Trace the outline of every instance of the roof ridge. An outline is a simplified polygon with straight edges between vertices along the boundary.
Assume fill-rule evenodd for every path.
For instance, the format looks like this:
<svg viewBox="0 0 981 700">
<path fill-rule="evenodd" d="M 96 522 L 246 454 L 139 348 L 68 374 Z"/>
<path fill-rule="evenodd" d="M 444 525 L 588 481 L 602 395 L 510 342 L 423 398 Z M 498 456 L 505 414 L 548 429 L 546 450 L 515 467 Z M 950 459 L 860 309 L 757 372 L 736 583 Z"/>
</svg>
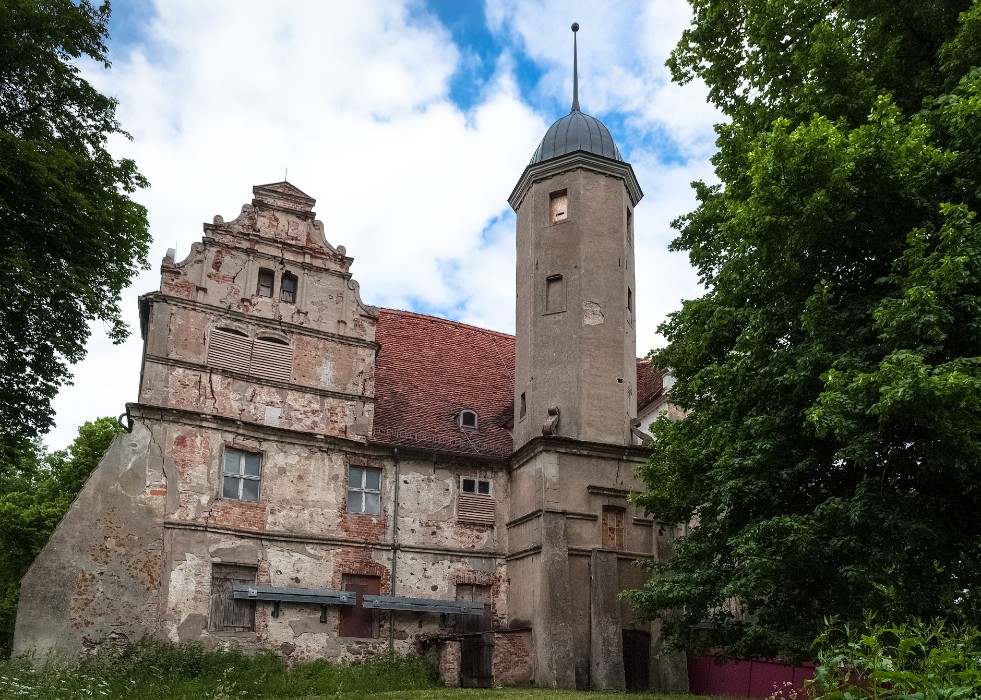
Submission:
<svg viewBox="0 0 981 700">
<path fill-rule="evenodd" d="M 406 316 L 412 316 L 424 319 L 432 320 L 451 324 L 483 333 L 495 335 L 514 340 L 515 335 L 481 327 L 456 320 L 412 311 L 380 307 L 378 311 Z"/>
</svg>

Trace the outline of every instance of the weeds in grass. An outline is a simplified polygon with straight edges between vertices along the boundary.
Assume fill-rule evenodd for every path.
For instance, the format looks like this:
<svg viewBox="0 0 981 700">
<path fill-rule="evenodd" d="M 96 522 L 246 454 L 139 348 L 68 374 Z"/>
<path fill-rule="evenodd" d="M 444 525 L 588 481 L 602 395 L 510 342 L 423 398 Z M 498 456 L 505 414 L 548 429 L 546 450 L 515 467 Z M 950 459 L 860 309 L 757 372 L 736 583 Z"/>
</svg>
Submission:
<svg viewBox="0 0 981 700">
<path fill-rule="evenodd" d="M 82 666 L 54 662 L 32 665 L 26 658 L 0 662 L 0 700 L 94 700 L 105 698 L 116 700 L 234 700 L 342 697 L 355 699 L 385 691 L 416 690 L 436 687 L 436 673 L 431 663 L 422 659 L 402 657 L 351 664 L 337 664 L 321 661 L 299 664 L 290 670 L 272 653 L 247 656 L 238 651 L 208 650 L 194 644 L 174 645 L 144 641 L 121 656 L 109 652 Z"/>
</svg>

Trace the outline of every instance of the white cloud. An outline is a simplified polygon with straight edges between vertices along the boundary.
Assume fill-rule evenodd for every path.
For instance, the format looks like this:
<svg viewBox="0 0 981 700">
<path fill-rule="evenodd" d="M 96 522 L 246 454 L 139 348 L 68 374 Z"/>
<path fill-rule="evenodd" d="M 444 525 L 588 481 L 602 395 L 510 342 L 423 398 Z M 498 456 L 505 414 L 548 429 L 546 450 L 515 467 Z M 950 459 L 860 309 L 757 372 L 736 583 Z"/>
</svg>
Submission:
<svg viewBox="0 0 981 700">
<path fill-rule="evenodd" d="M 586 111 L 622 114 L 631 135 L 666 132 L 692 160 L 686 166 L 665 166 L 641 143 L 625 143 L 647 196 L 637 215 L 639 352 L 658 342 L 653 330 L 680 297 L 698 293 L 683 255 L 665 253 L 668 221 L 694 206 L 686 181 L 706 176 L 706 125 L 716 118 L 701 103 L 703 96 L 670 86 L 663 62 L 688 18 L 683 1 L 613 4 L 579 1 L 488 1 L 485 13 L 501 51 L 492 75 L 481 85 L 479 102 L 465 113 L 449 99 L 450 80 L 463 61 L 472 60 L 472 48 L 455 45 L 449 32 L 412 1 L 268 3 L 255 0 L 157 0 L 144 34 L 113 57 L 112 71 L 86 70 L 96 86 L 120 99 L 119 119 L 135 140 L 113 142 L 115 155 L 134 158 L 153 186 L 135 197 L 148 208 L 154 242 L 149 256 L 154 269 L 139 276 L 122 299 L 127 321 L 138 337 L 136 296 L 159 288 L 159 261 L 171 246 L 182 259 L 216 213 L 230 220 L 251 197 L 251 185 L 287 179 L 314 197 L 329 241 L 355 258 L 353 272 L 366 303 L 405 308 L 411 305 L 450 310 L 459 320 L 503 331 L 513 331 L 514 275 L 513 217 L 506 200 L 555 113 L 543 113 L 543 94 L 565 103 L 571 95 L 571 21 L 580 21 L 581 98 Z M 58 426 L 47 439 L 56 448 L 68 443 L 83 420 L 122 413 L 125 402 L 136 400 L 142 344 L 137 336 L 115 348 L 96 327 L 88 358 L 75 368 L 76 386 L 64 389 L 55 402 Z M 523 96 L 516 82 L 517 52 L 523 51 L 545 71 L 540 84 Z"/>
</svg>

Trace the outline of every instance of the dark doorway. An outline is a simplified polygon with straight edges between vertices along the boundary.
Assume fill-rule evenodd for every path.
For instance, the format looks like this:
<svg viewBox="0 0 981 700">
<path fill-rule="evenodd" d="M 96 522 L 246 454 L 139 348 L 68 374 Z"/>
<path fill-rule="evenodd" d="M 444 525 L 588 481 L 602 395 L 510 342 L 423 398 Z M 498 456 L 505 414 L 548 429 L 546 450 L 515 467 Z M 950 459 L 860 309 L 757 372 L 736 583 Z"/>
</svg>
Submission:
<svg viewBox="0 0 981 700">
<path fill-rule="evenodd" d="M 631 691 L 642 691 L 649 689 L 650 653 L 651 634 L 635 630 L 625 629 L 622 631 L 623 645 L 623 655 L 626 690 Z"/>
<path fill-rule="evenodd" d="M 465 637 L 461 640 L 461 687 L 469 687 L 490 688 L 493 684 L 492 658 L 493 652 L 493 633 L 484 634 Z"/>
<path fill-rule="evenodd" d="M 353 591 L 357 593 L 357 602 L 355 606 L 346 605 L 340 606 L 340 618 L 338 634 L 342 637 L 374 638 L 378 636 L 375 610 L 363 608 L 363 596 L 367 594 L 372 595 L 378 595 L 380 591 L 380 577 L 350 574 L 342 574 L 342 586 L 344 591 Z"/>
</svg>

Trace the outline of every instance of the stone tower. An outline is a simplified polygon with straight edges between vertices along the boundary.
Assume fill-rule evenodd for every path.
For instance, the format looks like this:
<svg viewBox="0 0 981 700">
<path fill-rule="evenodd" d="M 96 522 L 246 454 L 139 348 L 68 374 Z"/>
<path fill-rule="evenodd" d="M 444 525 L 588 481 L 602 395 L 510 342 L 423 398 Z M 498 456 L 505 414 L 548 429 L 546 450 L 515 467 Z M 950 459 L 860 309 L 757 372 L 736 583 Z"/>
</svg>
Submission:
<svg viewBox="0 0 981 700">
<path fill-rule="evenodd" d="M 631 444 L 630 422 L 636 417 L 636 342 L 634 308 L 633 208 L 643 196 L 631 166 L 624 162 L 607 128 L 599 120 L 580 111 L 576 83 L 571 113 L 552 124 L 508 200 L 517 214 L 517 300 L 514 437 L 516 450 L 538 435 L 559 435 L 592 442 Z"/>
<path fill-rule="evenodd" d="M 633 208 L 643 196 L 631 166 L 623 160 L 606 126 L 579 108 L 576 66 L 571 112 L 551 125 L 508 200 L 517 214 L 517 289 L 514 429 L 508 538 L 509 616 L 511 626 L 530 626 L 537 685 L 605 689 L 645 689 L 653 683 L 650 626 L 634 624 L 617 597 L 622 589 L 639 586 L 645 579 L 633 564 L 637 552 L 651 551 L 650 519 L 627 501 L 628 492 L 642 488 L 635 471 L 646 452 L 633 444 L 631 425 L 637 414 L 637 373 L 634 294 Z"/>
</svg>

